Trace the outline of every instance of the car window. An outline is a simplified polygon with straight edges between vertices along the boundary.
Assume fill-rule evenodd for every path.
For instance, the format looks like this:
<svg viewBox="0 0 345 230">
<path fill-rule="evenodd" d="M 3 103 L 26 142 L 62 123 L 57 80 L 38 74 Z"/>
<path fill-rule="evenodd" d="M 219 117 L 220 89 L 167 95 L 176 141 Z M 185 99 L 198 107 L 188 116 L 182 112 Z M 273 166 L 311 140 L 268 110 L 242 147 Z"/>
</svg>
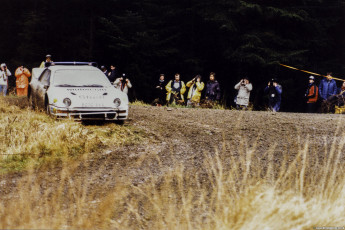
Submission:
<svg viewBox="0 0 345 230">
<path fill-rule="evenodd" d="M 102 72 L 97 70 L 92 70 L 75 69 L 71 70 L 58 70 L 54 72 L 54 74 L 53 85 L 57 87 L 106 87 L 111 86 L 110 82 Z"/>
<path fill-rule="evenodd" d="M 47 71 L 43 72 L 39 79 L 39 82 L 40 80 L 41 84 L 46 85 L 50 85 L 50 81 L 49 83 L 50 79 L 51 71 L 49 70 L 45 70 Z"/>
</svg>

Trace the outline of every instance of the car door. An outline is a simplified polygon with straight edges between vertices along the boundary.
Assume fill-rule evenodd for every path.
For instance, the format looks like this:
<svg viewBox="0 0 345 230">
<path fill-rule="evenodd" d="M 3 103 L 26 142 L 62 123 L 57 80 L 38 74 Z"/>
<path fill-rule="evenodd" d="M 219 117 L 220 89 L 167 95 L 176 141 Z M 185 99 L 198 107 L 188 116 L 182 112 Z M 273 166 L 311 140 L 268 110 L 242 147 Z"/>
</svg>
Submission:
<svg viewBox="0 0 345 230">
<path fill-rule="evenodd" d="M 37 105 L 38 107 L 43 108 L 45 107 L 45 96 L 48 89 L 50 85 L 50 80 L 51 72 L 48 68 L 47 70 L 45 70 L 39 78 L 38 80 L 38 84 L 36 89 L 36 93 Z"/>
</svg>

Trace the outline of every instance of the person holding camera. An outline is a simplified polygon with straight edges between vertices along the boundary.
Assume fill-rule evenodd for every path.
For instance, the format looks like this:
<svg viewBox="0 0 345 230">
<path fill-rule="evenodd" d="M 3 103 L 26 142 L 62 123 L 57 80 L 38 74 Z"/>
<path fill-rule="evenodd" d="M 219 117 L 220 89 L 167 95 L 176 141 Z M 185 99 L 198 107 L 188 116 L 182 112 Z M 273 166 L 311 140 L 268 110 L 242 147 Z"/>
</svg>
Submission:
<svg viewBox="0 0 345 230">
<path fill-rule="evenodd" d="M 169 82 L 166 86 L 165 88 L 167 92 L 166 100 L 168 104 L 174 104 L 178 103 L 179 104 L 183 104 L 184 102 L 184 94 L 186 90 L 186 88 L 184 82 L 180 80 L 180 74 L 178 73 L 175 74 L 175 79 L 170 81 Z"/>
<path fill-rule="evenodd" d="M 267 86 L 264 91 L 267 95 L 268 93 L 269 101 L 268 105 L 270 110 L 274 112 L 278 112 L 280 110 L 281 102 L 282 87 L 278 83 L 277 79 L 271 79 L 273 80 L 269 81 Z"/>
<path fill-rule="evenodd" d="M 187 82 L 186 86 L 189 87 L 189 91 L 187 97 L 187 106 L 191 106 L 189 105 L 195 106 L 199 106 L 200 101 L 201 97 L 201 93 L 204 88 L 204 84 L 201 80 L 201 75 L 197 75 L 196 77 L 191 80 L 192 81 Z"/>
<path fill-rule="evenodd" d="M 132 86 L 132 85 L 130 81 L 126 76 L 127 75 L 123 74 L 122 77 L 116 79 L 113 85 L 118 89 L 127 94 L 128 94 L 128 89 L 133 87 Z"/>
<path fill-rule="evenodd" d="M 3 63 L 1 64 L 0 79 L 0 94 L 1 92 L 3 96 L 6 96 L 8 87 L 9 76 L 11 76 L 11 72 L 7 69 L 7 67 L 5 63 Z"/>
<path fill-rule="evenodd" d="M 15 74 L 16 78 L 16 82 L 17 96 L 27 96 L 28 94 L 29 77 L 31 77 L 31 75 L 30 71 L 26 68 L 22 66 L 21 66 L 16 69 Z"/>
<path fill-rule="evenodd" d="M 239 91 L 238 92 L 236 99 L 236 107 L 237 109 L 241 109 L 242 108 L 247 109 L 249 103 L 250 93 L 252 91 L 253 87 L 252 85 L 247 77 L 246 77 L 242 79 L 241 80 L 238 84 L 236 84 L 234 88 Z"/>
</svg>

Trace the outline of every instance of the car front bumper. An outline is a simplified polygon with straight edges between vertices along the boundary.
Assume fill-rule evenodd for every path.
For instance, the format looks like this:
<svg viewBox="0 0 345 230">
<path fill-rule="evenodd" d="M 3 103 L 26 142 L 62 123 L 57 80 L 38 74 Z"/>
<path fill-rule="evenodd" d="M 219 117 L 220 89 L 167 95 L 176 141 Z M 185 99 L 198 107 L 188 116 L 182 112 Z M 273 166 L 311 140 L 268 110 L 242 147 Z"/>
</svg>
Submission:
<svg viewBox="0 0 345 230">
<path fill-rule="evenodd" d="M 117 108 L 119 109 L 111 108 L 63 108 L 50 105 L 49 108 L 50 114 L 55 117 L 59 119 L 68 118 L 72 118 L 75 120 L 126 120 L 128 117 L 128 108 Z"/>
</svg>

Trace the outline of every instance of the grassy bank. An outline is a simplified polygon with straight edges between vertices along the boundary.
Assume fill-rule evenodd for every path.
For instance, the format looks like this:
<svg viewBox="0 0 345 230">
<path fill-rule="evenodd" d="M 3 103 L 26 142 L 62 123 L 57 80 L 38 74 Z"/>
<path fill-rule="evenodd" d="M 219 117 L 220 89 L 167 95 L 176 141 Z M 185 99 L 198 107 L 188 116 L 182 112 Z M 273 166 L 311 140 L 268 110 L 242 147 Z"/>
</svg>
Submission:
<svg viewBox="0 0 345 230">
<path fill-rule="evenodd" d="M 313 227 L 345 227 L 344 209 L 345 199 L 345 184 L 344 165 L 340 163 L 344 148 L 345 135 L 335 143 L 330 152 L 326 152 L 324 160 L 315 159 L 314 154 L 307 143 L 300 148 L 295 158 L 284 160 L 279 168 L 274 161 L 273 150 L 266 153 L 268 161 L 267 167 L 262 167 L 256 155 L 255 147 L 248 148 L 245 143 L 230 150 L 220 150 L 205 155 L 204 163 L 200 169 L 188 169 L 181 165 L 161 176 L 153 171 L 142 185 L 134 185 L 129 182 L 131 178 L 113 178 L 117 183 L 102 196 L 97 195 L 97 189 L 91 182 L 74 176 L 79 164 L 65 164 L 57 177 L 60 183 L 54 188 L 41 186 L 57 179 L 38 178 L 32 173 L 20 182 L 18 189 L 12 196 L 20 198 L 0 203 L 0 228 L 69 229 L 234 229 L 313 229 Z M 160 164 L 160 159 L 153 154 L 147 156 L 145 160 Z M 93 172 L 92 177 L 98 178 L 102 172 Z M 240 155 L 233 154 L 238 150 Z"/>
<path fill-rule="evenodd" d="M 51 162 L 55 161 L 60 162 L 64 159 L 70 159 L 77 158 L 81 155 L 112 146 L 117 146 L 138 143 L 141 139 L 143 135 L 140 130 L 135 130 L 133 127 L 124 125 L 123 126 L 112 123 L 106 123 L 94 125 L 83 125 L 82 123 L 69 120 L 56 120 L 41 112 L 33 111 L 27 108 L 27 102 L 25 98 L 18 98 L 14 97 L 4 98 L 0 97 L 0 157 L 0 171 L 3 173 L 9 171 L 19 171 L 25 169 L 29 164 L 41 165 L 47 162 Z"/>
</svg>

